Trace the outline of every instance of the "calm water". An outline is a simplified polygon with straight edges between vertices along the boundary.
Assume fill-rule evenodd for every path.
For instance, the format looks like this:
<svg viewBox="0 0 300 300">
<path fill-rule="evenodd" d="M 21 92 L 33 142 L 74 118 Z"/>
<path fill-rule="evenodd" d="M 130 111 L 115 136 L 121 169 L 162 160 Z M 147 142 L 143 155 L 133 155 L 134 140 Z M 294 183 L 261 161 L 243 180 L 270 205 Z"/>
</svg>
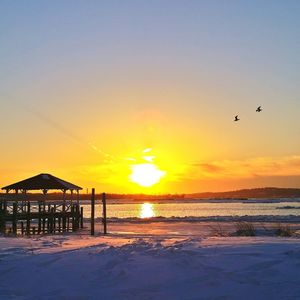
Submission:
<svg viewBox="0 0 300 300">
<path fill-rule="evenodd" d="M 245 203 L 241 202 L 235 203 L 198 203 L 150 203 L 144 202 L 146 203 L 128 204 L 107 204 L 107 214 L 108 218 L 138 218 L 161 217 L 169 218 L 172 217 L 199 217 L 222 216 L 254 216 L 263 215 L 268 216 L 272 215 L 281 216 L 286 216 L 291 215 L 300 216 L 300 202 L 261 203 Z M 86 218 L 90 217 L 90 208 L 89 204 L 83 204 L 84 210 L 84 215 Z M 97 218 L 102 216 L 102 208 L 101 204 L 96 204 L 96 210 L 95 214 Z"/>
</svg>

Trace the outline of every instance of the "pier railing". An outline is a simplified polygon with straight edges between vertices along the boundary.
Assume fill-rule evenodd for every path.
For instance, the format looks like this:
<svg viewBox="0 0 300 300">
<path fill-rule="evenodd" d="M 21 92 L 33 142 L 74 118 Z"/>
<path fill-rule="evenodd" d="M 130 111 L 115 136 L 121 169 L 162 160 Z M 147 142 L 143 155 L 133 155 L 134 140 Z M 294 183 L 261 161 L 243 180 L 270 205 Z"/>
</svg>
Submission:
<svg viewBox="0 0 300 300">
<path fill-rule="evenodd" d="M 72 232 L 76 231 L 80 228 L 83 228 L 83 209 L 78 203 L 74 203 L 71 201 L 32 201 L 0 199 L 0 233 L 17 235 L 18 234 L 24 235 L 37 234 Z"/>
</svg>

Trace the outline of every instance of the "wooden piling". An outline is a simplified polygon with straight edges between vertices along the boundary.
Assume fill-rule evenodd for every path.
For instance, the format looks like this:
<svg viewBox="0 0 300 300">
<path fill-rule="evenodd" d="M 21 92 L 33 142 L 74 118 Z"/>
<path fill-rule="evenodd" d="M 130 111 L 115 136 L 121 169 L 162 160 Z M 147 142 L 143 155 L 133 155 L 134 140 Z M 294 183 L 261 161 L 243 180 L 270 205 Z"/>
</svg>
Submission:
<svg viewBox="0 0 300 300">
<path fill-rule="evenodd" d="M 58 231 L 60 234 L 61 230 L 61 217 L 58 217 Z"/>
<path fill-rule="evenodd" d="M 30 201 L 28 201 L 27 204 L 27 208 L 26 223 L 26 231 L 27 235 L 30 235 L 30 220 L 31 222 L 30 215 L 31 208 L 30 204 Z"/>
<path fill-rule="evenodd" d="M 7 202 L 8 201 L 4 200 L 3 207 L 4 216 L 3 229 L 4 234 L 6 231 L 6 222 L 5 217 L 7 209 Z"/>
<path fill-rule="evenodd" d="M 71 216 L 72 222 L 72 232 L 76 231 L 75 230 L 75 225 L 74 210 L 74 206 L 72 203 L 71 208 L 71 212 L 72 218 Z"/>
<path fill-rule="evenodd" d="M 80 228 L 83 229 L 83 207 L 81 207 L 80 210 Z"/>
<path fill-rule="evenodd" d="M 67 225 L 66 223 L 66 231 L 69 232 L 70 230 L 70 218 L 68 215 L 66 218 Z"/>
<path fill-rule="evenodd" d="M 75 204 L 75 220 L 74 218 L 75 224 L 75 230 L 76 232 L 79 228 L 79 222 L 80 216 L 79 205 L 77 204 Z"/>
<path fill-rule="evenodd" d="M 0 212 L 0 233 L 5 233 L 5 226 L 6 228 L 5 224 L 6 222 L 5 218 L 6 212 L 5 205 L 5 201 L 1 200 L 0 203 L 1 203 Z"/>
<path fill-rule="evenodd" d="M 15 203 L 17 202 L 13 203 L 13 212 L 12 227 L 12 231 L 15 236 L 17 233 L 17 203 Z"/>
<path fill-rule="evenodd" d="M 42 232 L 45 233 L 46 221 L 45 213 L 46 211 L 46 207 L 44 202 L 43 204 L 43 213 L 42 228 Z"/>
<path fill-rule="evenodd" d="M 50 233 L 53 233 L 54 229 L 54 210 L 53 206 L 50 210 L 50 214 L 48 220 L 49 218 L 49 229 Z"/>
<path fill-rule="evenodd" d="M 41 221 L 42 223 L 41 216 L 42 210 L 41 203 L 39 203 L 38 206 L 39 217 L 38 218 L 38 234 L 40 234 L 41 230 L 41 224 L 42 226 Z"/>
<path fill-rule="evenodd" d="M 104 192 L 102 195 L 102 199 L 103 215 L 103 224 L 104 234 L 107 234 L 107 222 L 106 207 L 106 195 Z"/>
<path fill-rule="evenodd" d="M 51 208 L 50 204 L 48 204 L 47 213 L 47 233 L 51 232 L 50 231 L 50 218 Z"/>
<path fill-rule="evenodd" d="M 24 222 L 21 222 L 21 235 L 24 235 Z"/>
<path fill-rule="evenodd" d="M 95 190 L 96 189 L 92 188 L 91 205 L 91 235 L 94 235 L 95 233 Z"/>
<path fill-rule="evenodd" d="M 65 200 L 64 200 L 62 208 L 63 214 L 62 220 L 62 224 L 63 232 L 67 231 L 66 230 L 66 217 L 65 215 L 66 211 L 66 207 Z"/>
<path fill-rule="evenodd" d="M 54 204 L 53 211 L 53 233 L 55 233 L 56 229 L 56 204 Z"/>
</svg>

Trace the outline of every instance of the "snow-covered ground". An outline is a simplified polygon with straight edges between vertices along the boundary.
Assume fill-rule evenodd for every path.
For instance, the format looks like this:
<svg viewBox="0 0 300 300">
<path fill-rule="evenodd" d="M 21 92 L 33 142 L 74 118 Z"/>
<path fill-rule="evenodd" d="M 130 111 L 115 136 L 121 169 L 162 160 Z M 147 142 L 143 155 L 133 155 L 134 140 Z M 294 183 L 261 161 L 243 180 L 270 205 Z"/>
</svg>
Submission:
<svg viewBox="0 0 300 300">
<path fill-rule="evenodd" d="M 123 224 L 116 227 L 109 227 L 112 232 L 107 236 L 99 235 L 93 238 L 86 234 L 62 235 L 27 238 L 0 238 L 0 299 L 168 299 L 299 299 L 300 291 L 300 238 L 283 238 L 267 236 L 253 237 L 213 237 L 202 233 L 200 225 L 182 223 L 172 226 L 158 223 L 144 224 L 148 231 L 143 234 L 137 234 L 133 231 L 136 224 Z"/>
</svg>

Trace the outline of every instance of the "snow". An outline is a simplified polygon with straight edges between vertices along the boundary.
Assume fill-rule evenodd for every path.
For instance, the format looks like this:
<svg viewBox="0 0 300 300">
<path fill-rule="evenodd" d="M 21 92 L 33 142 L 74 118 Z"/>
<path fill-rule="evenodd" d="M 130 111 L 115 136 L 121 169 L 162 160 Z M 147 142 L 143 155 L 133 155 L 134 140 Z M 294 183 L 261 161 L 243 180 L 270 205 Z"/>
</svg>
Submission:
<svg viewBox="0 0 300 300">
<path fill-rule="evenodd" d="M 191 216 L 181 217 L 154 217 L 142 219 L 138 217 L 120 218 L 116 218 L 112 217 L 108 219 L 110 223 L 143 223 L 166 222 L 171 223 L 178 222 L 197 222 L 195 223 L 202 222 L 236 222 L 240 221 L 253 222 L 268 222 L 275 223 L 273 222 L 290 223 L 299 223 L 300 219 L 299 215 L 253 215 L 233 216 L 205 216 L 195 217 Z M 101 222 L 102 218 L 103 217 L 94 219 Z M 89 218 L 83 218 L 86 222 L 90 220 Z M 282 210 L 288 210 L 285 206 Z"/>
<path fill-rule="evenodd" d="M 24 238 L 16 238 L 0 237 L 0 299 L 152 299 L 298 299 L 300 292 L 300 238 L 281 238 L 270 236 L 246 237 L 214 237 L 202 233 L 195 224 L 180 223 L 181 232 L 177 227 L 166 228 L 167 224 L 156 223 L 143 225 L 149 228 L 147 232 L 137 234 L 134 230 L 135 224 L 120 224 L 109 228 L 113 232 L 106 236 L 100 235 L 92 237 L 85 233 Z M 195 226 L 194 231 L 190 227 Z"/>
</svg>

